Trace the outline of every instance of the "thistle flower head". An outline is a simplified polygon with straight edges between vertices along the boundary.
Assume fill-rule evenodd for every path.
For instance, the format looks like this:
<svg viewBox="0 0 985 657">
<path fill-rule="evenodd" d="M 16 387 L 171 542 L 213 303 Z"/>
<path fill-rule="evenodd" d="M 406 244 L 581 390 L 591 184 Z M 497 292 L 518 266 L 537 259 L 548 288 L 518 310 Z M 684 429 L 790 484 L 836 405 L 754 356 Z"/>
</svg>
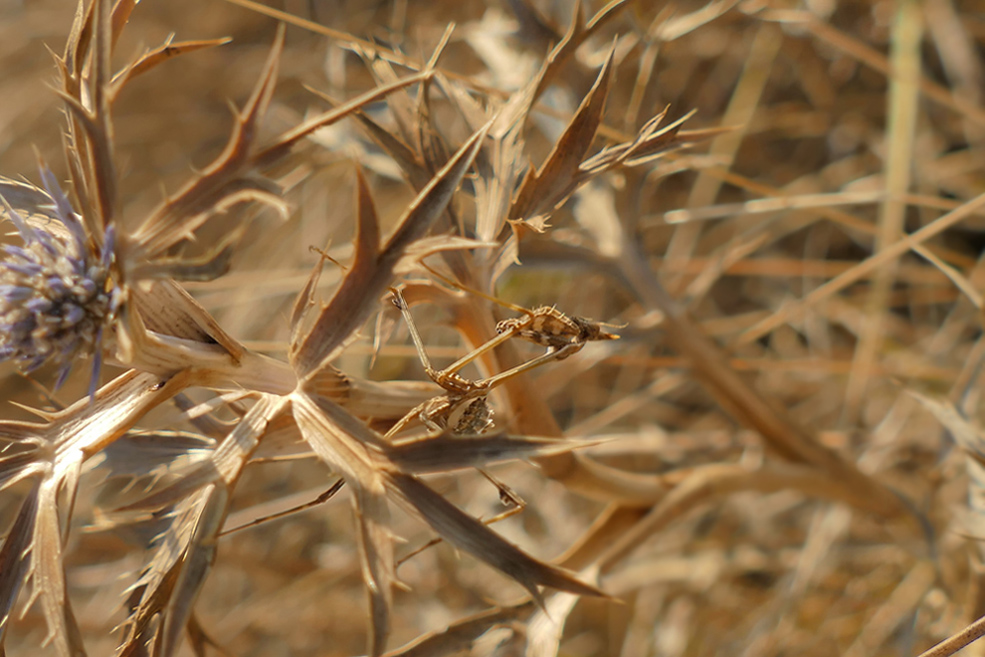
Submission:
<svg viewBox="0 0 985 657">
<path fill-rule="evenodd" d="M 91 393 L 98 378 L 102 332 L 114 315 L 116 303 L 109 276 L 113 237 L 112 230 L 108 230 L 100 253 L 96 253 L 91 246 L 80 218 L 73 210 L 50 172 L 41 169 L 45 190 L 35 190 L 38 196 L 51 201 L 26 217 L 19 214 L 0 194 L 0 203 L 22 239 L 22 246 L 3 245 L 5 256 L 0 262 L 0 360 L 14 360 L 22 371 L 30 372 L 49 362 L 60 366 L 57 386 L 63 382 L 76 359 L 95 355 Z"/>
</svg>

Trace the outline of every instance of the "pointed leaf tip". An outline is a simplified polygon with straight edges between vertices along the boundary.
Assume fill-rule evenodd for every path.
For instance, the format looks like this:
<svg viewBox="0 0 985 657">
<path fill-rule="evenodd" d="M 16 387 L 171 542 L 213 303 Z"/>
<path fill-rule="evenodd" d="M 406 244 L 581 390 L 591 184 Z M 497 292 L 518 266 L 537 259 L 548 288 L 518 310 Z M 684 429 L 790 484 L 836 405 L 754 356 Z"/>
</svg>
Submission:
<svg viewBox="0 0 985 657">
<path fill-rule="evenodd" d="M 356 180 L 357 226 L 355 252 L 356 267 L 362 266 L 363 262 L 369 263 L 375 261 L 379 253 L 380 237 L 380 231 L 378 218 L 371 192 L 361 167 L 357 166 L 356 171 Z"/>
</svg>

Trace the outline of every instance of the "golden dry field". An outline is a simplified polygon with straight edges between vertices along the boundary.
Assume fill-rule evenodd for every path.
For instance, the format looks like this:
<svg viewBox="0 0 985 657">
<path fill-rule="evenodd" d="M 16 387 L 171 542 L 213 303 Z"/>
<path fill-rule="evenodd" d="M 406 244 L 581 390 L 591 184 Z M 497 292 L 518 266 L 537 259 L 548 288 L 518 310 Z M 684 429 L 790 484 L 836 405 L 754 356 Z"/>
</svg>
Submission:
<svg viewBox="0 0 985 657">
<path fill-rule="evenodd" d="M 954 0 L 429 0 L 0 0 L 0 540 L 0 655 L 277 657 L 486 655 L 662 657 L 985 656 L 985 541 L 984 300 L 985 288 L 985 2 Z"/>
</svg>

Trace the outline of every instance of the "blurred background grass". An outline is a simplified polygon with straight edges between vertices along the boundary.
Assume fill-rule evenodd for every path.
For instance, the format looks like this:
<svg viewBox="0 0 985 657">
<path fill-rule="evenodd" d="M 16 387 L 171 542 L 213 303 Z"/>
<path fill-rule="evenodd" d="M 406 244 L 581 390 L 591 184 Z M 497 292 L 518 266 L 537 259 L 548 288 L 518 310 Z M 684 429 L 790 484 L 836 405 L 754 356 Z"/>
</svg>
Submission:
<svg viewBox="0 0 985 657">
<path fill-rule="evenodd" d="M 659 327 L 615 280 L 553 259 L 546 244 L 585 241 L 577 213 L 613 212 L 633 223 L 665 286 L 731 354 L 750 382 L 842 454 L 904 494 L 935 529 L 929 542 L 867 516 L 792 492 L 735 494 L 681 518 L 634 553 L 606 584 L 626 605 L 585 600 L 568 620 L 561 652 L 567 655 L 902 655 L 918 653 L 985 612 L 976 516 L 968 514 L 964 456 L 908 389 L 948 398 L 973 419 L 980 408 L 981 308 L 934 264 L 915 254 L 843 288 L 795 320 L 750 341 L 738 336 L 792 299 L 802 298 L 888 244 L 985 191 L 982 110 L 985 3 L 932 0 L 925 2 L 638 2 L 579 51 L 532 121 L 528 141 L 539 162 L 589 87 L 609 43 L 616 43 L 616 78 L 607 104 L 606 135 L 615 140 L 669 105 L 669 120 L 696 109 L 687 127 L 734 127 L 707 145 L 643 168 L 608 176 L 557 214 L 549 232 L 502 282 L 498 293 L 526 306 L 555 303 L 566 312 L 629 324 L 615 348 L 584 352 L 541 375 L 538 383 L 570 435 L 617 437 L 592 451 L 601 460 L 646 473 L 721 462 L 758 462 L 764 451 L 755 436 L 732 421 L 688 375 L 685 362 L 663 344 Z M 179 40 L 233 37 L 225 46 L 182 57 L 132 82 L 114 108 L 125 217 L 139 217 L 222 149 L 231 124 L 229 102 L 243 103 L 273 39 L 276 21 L 220 0 L 143 0 L 117 51 L 127 57 L 176 33 Z M 208 633 L 234 655 L 351 655 L 365 650 L 365 605 L 349 511 L 337 502 L 226 537 L 197 609 Z M 381 214 L 393 219 L 412 195 L 395 170 L 349 123 L 321 133 L 293 163 L 302 182 L 290 193 L 297 212 L 287 224 L 263 215 L 252 224 L 229 277 L 191 289 L 234 336 L 282 356 L 289 305 L 316 257 L 309 246 L 345 245 L 351 237 L 353 159 L 370 169 Z M 458 25 L 441 67 L 508 94 L 529 80 L 550 47 L 550 29 L 517 19 L 517 8 L 533 5 L 549 25 L 563 32 L 574 10 L 572 1 L 402 0 L 391 2 L 297 0 L 273 7 L 425 60 L 450 21 Z M 56 72 L 45 46 L 59 52 L 75 8 L 70 0 L 0 1 L 0 174 L 36 179 L 36 148 L 62 177 L 60 102 L 50 86 Z M 514 584 L 440 545 L 406 562 L 399 573 L 413 590 L 397 595 L 392 647 L 521 593 Z M 290 27 L 269 127 L 271 134 L 326 106 L 303 88 L 308 85 L 340 99 L 373 85 L 360 60 L 332 38 Z M 124 536 L 97 531 L 73 537 L 70 577 L 91 655 L 111 654 L 125 575 L 139 568 L 140 556 Z M 553 558 L 575 543 L 602 509 L 521 464 L 496 471 L 530 503 L 523 514 L 497 526 L 506 536 L 542 558 Z M 331 483 L 317 463 L 257 464 L 238 488 L 244 519 L 312 497 Z M 976 214 L 932 241 L 933 253 L 980 291 L 983 217 Z M 495 490 L 479 476 L 439 478 L 433 485 L 476 515 L 501 511 Z M 890 84 L 891 39 L 897 38 L 897 70 L 907 62 L 905 30 L 914 30 L 923 89 L 913 100 Z M 421 370 L 400 334 L 371 372 L 377 377 L 413 376 Z M 45 629 L 33 611 L 17 624 L 11 654 L 33 654 Z M 437 360 L 462 353 L 454 333 L 422 319 Z M 38 405 L 38 391 L 10 372 L 0 383 L 0 398 Z M 910 198 L 895 220 L 883 197 L 902 177 Z M 341 362 L 348 371 L 368 372 L 369 336 Z M 410 550 L 429 539 L 418 524 L 403 519 L 395 526 Z M 788 203 L 758 208 L 749 202 L 787 196 Z M 589 17 L 603 5 L 584 1 Z M 911 128 L 897 114 L 915 112 Z M 9 404 L 4 417 L 21 417 Z"/>
</svg>

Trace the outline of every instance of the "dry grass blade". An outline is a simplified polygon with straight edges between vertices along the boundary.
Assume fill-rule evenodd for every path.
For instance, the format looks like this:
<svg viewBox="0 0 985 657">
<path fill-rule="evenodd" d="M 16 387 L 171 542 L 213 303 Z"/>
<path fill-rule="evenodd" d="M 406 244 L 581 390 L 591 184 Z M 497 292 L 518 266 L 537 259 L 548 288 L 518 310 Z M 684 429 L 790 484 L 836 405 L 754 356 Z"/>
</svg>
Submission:
<svg viewBox="0 0 985 657">
<path fill-rule="evenodd" d="M 888 99 L 890 116 L 886 127 L 890 151 L 887 155 L 886 184 L 886 198 L 881 208 L 876 243 L 877 252 L 899 240 L 904 234 L 906 204 L 899 199 L 909 191 L 916 129 L 919 96 L 917 82 L 920 76 L 920 51 L 923 28 L 923 21 L 919 3 L 906 2 L 899 5 L 893 31 L 893 75 Z M 873 288 L 866 307 L 868 316 L 859 337 L 859 344 L 855 353 L 853 370 L 846 388 L 846 413 L 850 417 L 859 412 L 861 406 L 858 401 L 864 396 L 883 336 L 883 320 L 890 291 L 898 266 L 898 260 L 891 260 L 874 273 Z"/>
<path fill-rule="evenodd" d="M 937 235 L 967 219 L 985 206 L 985 193 L 964 203 L 954 210 L 936 219 L 922 228 L 904 237 L 817 288 L 800 300 L 786 305 L 782 308 L 743 332 L 737 339 L 738 344 L 751 342 L 765 335 L 784 323 L 800 317 L 809 308 L 823 301 L 837 292 L 875 271 L 888 262 L 901 256 Z"/>
<path fill-rule="evenodd" d="M 900 500 L 898 495 L 818 443 L 806 430 L 798 426 L 782 411 L 750 387 L 729 365 L 720 348 L 699 329 L 695 327 L 689 317 L 665 291 L 640 256 L 636 246 L 628 246 L 627 251 L 634 257 L 621 259 L 619 264 L 640 295 L 654 308 L 665 314 L 664 323 L 671 343 L 689 359 L 697 374 L 723 408 L 746 425 L 760 432 L 771 448 L 789 460 L 809 463 L 831 473 L 856 492 L 859 503 L 877 513 L 890 517 L 908 517 L 912 511 Z"/>
<path fill-rule="evenodd" d="M 738 465 L 716 465 L 698 467 L 691 472 L 681 473 L 673 489 L 639 522 L 608 546 L 598 561 L 603 575 L 614 567 L 648 538 L 699 506 L 739 491 L 764 491 L 800 490 L 812 496 L 846 503 L 868 511 L 869 501 L 851 489 L 843 487 L 840 482 L 829 474 L 814 468 L 790 464 L 769 465 L 754 470 Z"/>
<path fill-rule="evenodd" d="M 949 657 L 955 654 L 975 641 L 985 636 L 985 618 L 980 618 L 967 627 L 919 655 L 917 657 Z"/>
<path fill-rule="evenodd" d="M 968 455 L 972 459 L 985 467 L 985 434 L 980 427 L 961 414 L 953 404 L 945 400 L 910 391 L 911 395 L 932 414 L 951 434 L 957 443 Z"/>
</svg>

